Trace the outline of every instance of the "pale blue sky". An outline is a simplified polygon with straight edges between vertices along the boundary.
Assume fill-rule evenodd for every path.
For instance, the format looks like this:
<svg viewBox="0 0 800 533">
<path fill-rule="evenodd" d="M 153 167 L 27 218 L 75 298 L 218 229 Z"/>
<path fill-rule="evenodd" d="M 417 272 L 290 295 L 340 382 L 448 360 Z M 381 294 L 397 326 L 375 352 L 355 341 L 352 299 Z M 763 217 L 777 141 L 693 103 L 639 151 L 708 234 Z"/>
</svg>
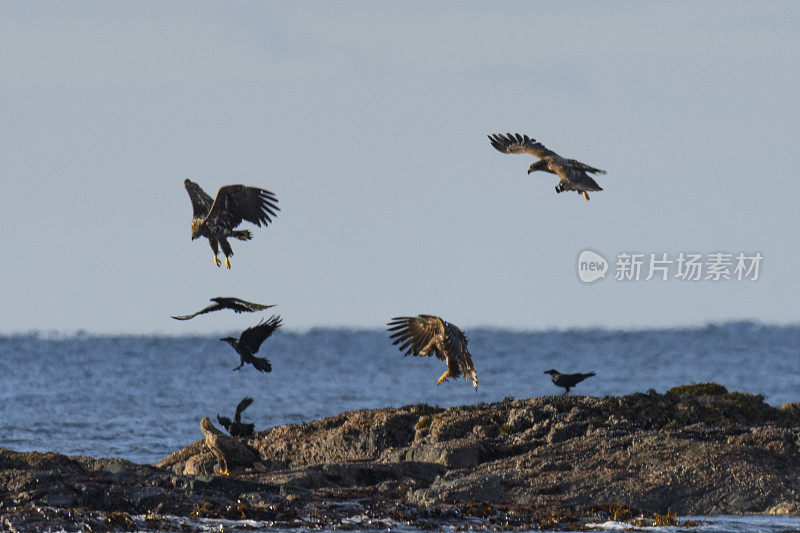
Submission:
<svg viewBox="0 0 800 533">
<path fill-rule="evenodd" d="M 259 317 L 218 313 L 181 323 L 168 316 L 200 309 L 211 296 L 231 295 L 277 305 L 288 329 L 329 326 L 380 327 L 392 316 L 429 311 L 465 327 L 484 325 L 523 329 L 667 326 L 749 318 L 772 322 L 798 322 L 797 279 L 800 251 L 796 234 L 800 188 L 797 166 L 800 116 L 800 4 L 793 2 L 583 2 L 158 2 L 3 2 L 0 6 L 0 156 L 2 241 L 0 332 L 42 330 L 179 334 L 242 329 Z M 758 282 L 578 282 L 574 262 L 585 247 L 612 257 L 619 252 L 762 252 L 764 261 Z M 191 207 L 181 182 L 188 176 L 214 195 L 220 185 L 239 182 L 275 191 L 283 211 L 269 229 L 254 228 L 254 241 L 234 244 L 233 270 L 216 269 L 206 240 L 190 242 Z M 532 158 L 499 154 L 487 143 L 488 132 L 526 132 L 558 152 L 608 170 L 590 203 L 570 194 L 555 195 L 552 175 L 524 174 Z"/>
</svg>

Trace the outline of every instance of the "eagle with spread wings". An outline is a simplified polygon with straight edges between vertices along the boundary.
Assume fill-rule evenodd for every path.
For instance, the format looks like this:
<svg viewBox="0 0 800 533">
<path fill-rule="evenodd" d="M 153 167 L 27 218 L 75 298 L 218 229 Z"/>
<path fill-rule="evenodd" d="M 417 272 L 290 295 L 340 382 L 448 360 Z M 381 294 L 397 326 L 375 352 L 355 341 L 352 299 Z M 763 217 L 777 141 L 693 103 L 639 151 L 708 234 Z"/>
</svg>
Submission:
<svg viewBox="0 0 800 533">
<path fill-rule="evenodd" d="M 540 159 L 529 167 L 528 174 L 538 170 L 549 172 L 559 176 L 560 180 L 555 189 L 558 194 L 564 191 L 575 191 L 589 201 L 588 191 L 602 191 L 602 187 L 587 173 L 596 174 L 605 174 L 605 171 L 588 165 L 579 161 L 562 157 L 535 140 L 525 135 L 507 133 L 505 136 L 498 134 L 489 135 L 491 145 L 499 151 L 508 154 L 528 153 Z"/>
<path fill-rule="evenodd" d="M 437 381 L 437 386 L 451 377 L 456 378 L 463 375 L 465 380 L 472 380 L 473 386 L 477 391 L 478 381 L 470 353 L 467 348 L 468 340 L 464 333 L 456 326 L 435 315 L 420 315 L 416 317 L 395 317 L 387 324 L 390 337 L 404 355 L 425 356 L 435 355 L 446 362 L 447 369 Z"/>
<path fill-rule="evenodd" d="M 193 206 L 192 231 L 192 240 L 202 237 L 207 238 L 214 254 L 214 261 L 217 266 L 221 265 L 218 255 L 220 246 L 225 256 L 225 266 L 230 269 L 229 257 L 233 256 L 233 251 L 226 238 L 231 237 L 244 241 L 252 239 L 252 233 L 248 230 L 234 230 L 244 219 L 258 226 L 267 226 L 279 210 L 276 196 L 271 192 L 260 188 L 241 185 L 227 185 L 220 188 L 214 200 L 197 184 L 186 178 L 184 184 Z"/>
</svg>

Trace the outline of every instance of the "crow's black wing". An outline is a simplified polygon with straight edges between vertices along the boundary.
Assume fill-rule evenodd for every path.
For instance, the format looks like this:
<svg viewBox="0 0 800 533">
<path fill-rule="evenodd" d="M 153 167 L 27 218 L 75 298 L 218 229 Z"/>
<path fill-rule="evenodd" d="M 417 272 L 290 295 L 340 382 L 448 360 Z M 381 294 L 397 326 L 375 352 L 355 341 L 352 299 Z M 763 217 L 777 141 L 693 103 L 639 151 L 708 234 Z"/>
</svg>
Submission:
<svg viewBox="0 0 800 533">
<path fill-rule="evenodd" d="M 218 303 L 224 308 L 231 309 L 237 313 L 259 311 L 273 307 L 276 305 L 266 305 L 249 302 L 235 297 L 217 297 L 210 299 L 213 301 Z"/>
<path fill-rule="evenodd" d="M 241 413 L 254 402 L 253 398 L 249 397 L 246 397 L 237 405 L 234 417 L 234 421 L 237 423 L 241 423 Z"/>
<path fill-rule="evenodd" d="M 221 426 L 223 426 L 230 434 L 232 423 L 231 419 L 217 415 L 217 419 Z"/>
<path fill-rule="evenodd" d="M 219 303 L 215 303 L 199 311 L 189 315 L 172 316 L 172 318 L 179 320 L 188 320 L 198 315 L 207 313 L 219 310 L 223 308 Z"/>
<path fill-rule="evenodd" d="M 282 325 L 281 317 L 273 315 L 266 322 L 262 322 L 255 326 L 247 329 L 241 335 L 239 339 L 239 345 L 247 348 L 253 354 L 257 352 L 264 340 L 270 336 Z"/>
</svg>

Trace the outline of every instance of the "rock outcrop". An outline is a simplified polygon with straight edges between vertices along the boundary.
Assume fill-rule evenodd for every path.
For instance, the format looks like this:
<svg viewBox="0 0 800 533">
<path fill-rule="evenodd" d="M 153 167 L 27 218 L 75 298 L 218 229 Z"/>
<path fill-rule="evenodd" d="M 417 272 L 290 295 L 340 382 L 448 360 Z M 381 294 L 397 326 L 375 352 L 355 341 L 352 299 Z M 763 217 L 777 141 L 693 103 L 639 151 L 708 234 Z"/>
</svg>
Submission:
<svg viewBox="0 0 800 533">
<path fill-rule="evenodd" d="M 280 520 L 308 513 L 307 505 L 328 505 L 325 512 L 336 514 L 329 502 L 352 501 L 404 505 L 419 509 L 465 508 L 478 502 L 492 509 L 515 509 L 515 517 L 544 510 L 576 510 L 605 502 L 662 513 L 695 514 L 784 513 L 800 511 L 800 404 L 791 404 L 778 408 L 766 404 L 760 396 L 729 392 L 715 384 L 680 387 L 662 395 L 654 392 L 617 397 L 556 396 L 441 409 L 424 405 L 350 412 L 304 424 L 280 426 L 256 434 L 246 442 L 262 456 L 257 469 L 233 470 L 230 477 L 212 476 L 217 461 L 199 440 L 150 467 L 116 459 L 100 459 L 0 450 L 0 514 L 36 506 L 145 514 L 157 513 L 181 516 L 206 512 Z"/>
</svg>

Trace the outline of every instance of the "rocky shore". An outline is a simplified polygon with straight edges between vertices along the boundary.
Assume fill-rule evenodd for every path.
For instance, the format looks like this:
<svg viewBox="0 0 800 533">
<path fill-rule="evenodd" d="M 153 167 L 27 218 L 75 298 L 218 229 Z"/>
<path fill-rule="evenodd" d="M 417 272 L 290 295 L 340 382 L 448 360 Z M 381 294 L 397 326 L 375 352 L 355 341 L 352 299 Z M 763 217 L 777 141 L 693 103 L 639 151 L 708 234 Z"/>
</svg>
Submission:
<svg viewBox="0 0 800 533">
<path fill-rule="evenodd" d="M 262 430 L 247 442 L 261 454 L 261 460 L 226 477 L 214 474 L 218 464 L 201 439 L 154 465 L 141 465 L 118 459 L 98 459 L 0 449 L 0 529 L 194 530 L 204 518 L 265 521 L 273 527 L 386 527 L 400 522 L 427 529 L 447 522 L 485 528 L 542 527 L 614 518 L 668 523 L 677 514 L 799 513 L 800 509 L 800 404 L 771 407 L 759 396 L 728 391 L 715 383 L 674 388 L 665 394 L 649 393 L 603 398 L 572 396 L 544 397 L 441 409 L 425 405 L 347 412 L 323 420 Z"/>
</svg>

